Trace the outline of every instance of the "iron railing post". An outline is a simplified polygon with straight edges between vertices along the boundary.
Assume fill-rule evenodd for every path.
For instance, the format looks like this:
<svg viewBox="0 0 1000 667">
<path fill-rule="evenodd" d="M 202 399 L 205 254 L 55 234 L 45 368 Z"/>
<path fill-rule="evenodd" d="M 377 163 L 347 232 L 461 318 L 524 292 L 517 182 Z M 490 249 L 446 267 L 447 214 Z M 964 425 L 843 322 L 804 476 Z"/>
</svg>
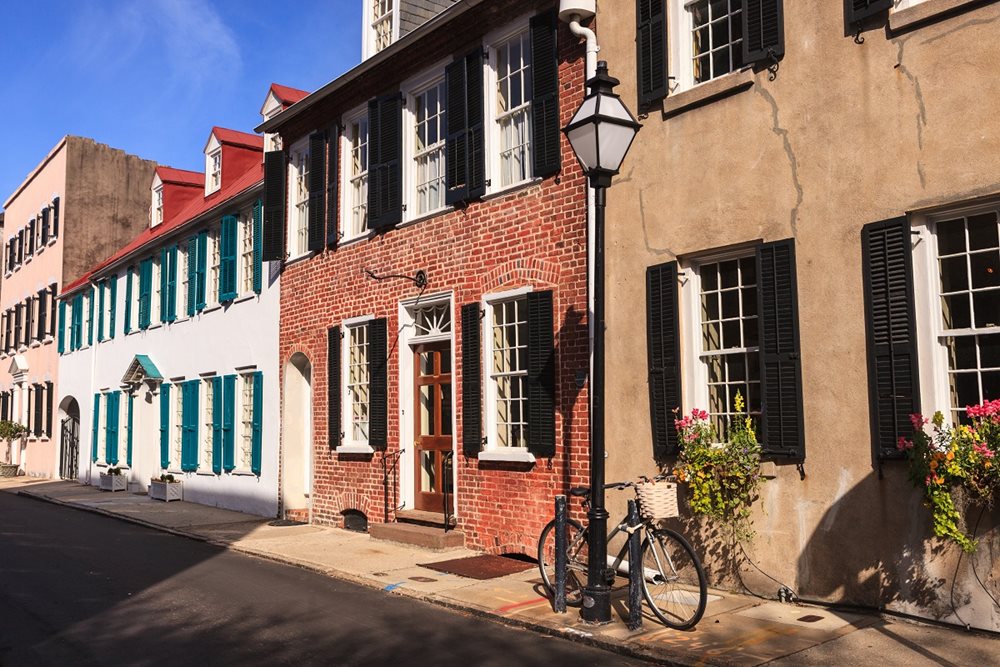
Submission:
<svg viewBox="0 0 1000 667">
<path fill-rule="evenodd" d="M 629 531 L 628 544 L 629 574 L 628 609 L 627 626 L 629 630 L 636 630 L 642 626 L 642 617 L 641 608 L 644 571 L 641 552 L 641 533 L 639 529 L 641 522 L 637 509 L 636 501 L 633 499 L 628 501 L 628 527 Z"/>
<path fill-rule="evenodd" d="M 554 611 L 558 613 L 566 613 L 566 600 L 567 556 L 567 499 L 565 495 L 556 495 L 555 500 L 555 589 L 553 603 Z"/>
</svg>

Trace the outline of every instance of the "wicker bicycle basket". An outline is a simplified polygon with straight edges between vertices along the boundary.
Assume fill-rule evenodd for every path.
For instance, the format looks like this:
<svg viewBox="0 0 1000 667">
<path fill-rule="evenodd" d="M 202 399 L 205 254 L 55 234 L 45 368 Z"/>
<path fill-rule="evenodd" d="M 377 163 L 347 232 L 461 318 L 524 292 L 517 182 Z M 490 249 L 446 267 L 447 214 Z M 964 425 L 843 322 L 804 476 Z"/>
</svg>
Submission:
<svg viewBox="0 0 1000 667">
<path fill-rule="evenodd" d="M 649 519 L 662 519 L 675 517 L 679 515 L 677 491 L 677 483 L 668 481 L 662 480 L 642 483 L 638 483 L 635 487 L 639 506 L 639 512 L 642 517 Z"/>
</svg>

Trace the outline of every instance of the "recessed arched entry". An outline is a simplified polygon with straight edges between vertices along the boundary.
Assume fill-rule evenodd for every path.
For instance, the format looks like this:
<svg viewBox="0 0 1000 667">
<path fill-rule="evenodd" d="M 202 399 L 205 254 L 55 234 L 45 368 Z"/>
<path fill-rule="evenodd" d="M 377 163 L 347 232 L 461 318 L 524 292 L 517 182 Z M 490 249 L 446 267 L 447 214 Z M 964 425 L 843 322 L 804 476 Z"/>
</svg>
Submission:
<svg viewBox="0 0 1000 667">
<path fill-rule="evenodd" d="M 60 402 L 59 409 L 60 439 L 60 475 L 62 479 L 74 480 L 78 478 L 79 462 L 79 432 L 80 412 L 79 405 L 74 397 L 66 397 Z"/>
<path fill-rule="evenodd" d="M 312 369 L 310 360 L 302 353 L 295 353 L 284 365 L 284 393 L 282 423 L 282 465 L 281 486 L 282 508 L 287 517 L 303 520 L 308 518 L 311 482 L 312 404 Z"/>
</svg>

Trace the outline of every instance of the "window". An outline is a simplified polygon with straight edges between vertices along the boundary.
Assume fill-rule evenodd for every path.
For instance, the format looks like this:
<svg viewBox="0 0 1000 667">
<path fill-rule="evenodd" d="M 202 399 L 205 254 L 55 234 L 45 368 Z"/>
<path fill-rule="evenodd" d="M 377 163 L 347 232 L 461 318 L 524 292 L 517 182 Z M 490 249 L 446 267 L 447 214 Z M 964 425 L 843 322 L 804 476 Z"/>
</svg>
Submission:
<svg viewBox="0 0 1000 667">
<path fill-rule="evenodd" d="M 239 376 L 240 388 L 240 420 L 238 446 L 236 465 L 239 470 L 250 470 L 252 466 L 253 449 L 254 393 L 254 373 L 244 373 Z"/>
<path fill-rule="evenodd" d="M 370 0 L 372 9 L 372 20 L 371 25 L 374 49 L 371 53 L 376 53 L 390 45 L 393 39 L 393 0 Z"/>
<path fill-rule="evenodd" d="M 980 404 L 983 400 L 1000 398 L 1000 225 L 998 221 L 998 209 L 978 213 L 939 220 L 934 224 L 937 251 L 938 297 L 941 316 L 940 342 L 945 348 L 947 360 L 947 380 L 950 416 L 955 423 L 967 421 L 965 406 Z"/>
<path fill-rule="evenodd" d="M 82 313 L 81 315 L 83 326 L 79 334 L 79 343 L 78 347 L 84 347 L 87 340 L 86 345 L 92 344 L 92 337 L 90 334 L 93 330 L 92 313 L 93 315 L 93 291 L 89 290 L 83 296 L 81 303 Z M 23 338 L 23 344 L 27 345 L 27 340 Z"/>
<path fill-rule="evenodd" d="M 241 212 L 239 228 L 240 249 L 239 278 L 239 293 L 244 294 L 252 293 L 254 288 L 253 281 L 254 266 L 253 239 L 253 212 L 251 208 Z"/>
<path fill-rule="evenodd" d="M 742 0 L 697 0 L 684 6 L 690 19 L 690 64 L 693 83 L 701 83 L 739 69 L 742 65 L 742 19 L 741 12 Z"/>
<path fill-rule="evenodd" d="M 207 178 L 206 180 L 207 194 L 217 191 L 221 185 L 221 146 L 208 154 L 207 161 Z"/>
<path fill-rule="evenodd" d="M 734 404 L 737 393 L 743 396 L 748 414 L 756 416 L 760 414 L 761 403 L 757 312 L 757 285 L 755 256 L 751 255 L 709 263 L 703 263 L 695 267 L 699 284 L 700 330 L 697 335 L 701 343 L 697 346 L 699 361 L 697 373 L 707 391 L 694 401 L 695 405 L 707 405 L 712 422 L 720 436 L 725 434 L 732 419 L 737 413 Z"/>
<path fill-rule="evenodd" d="M 186 242 L 182 242 L 177 246 L 178 260 L 178 270 L 181 282 L 181 297 L 183 305 L 181 312 L 185 314 L 189 312 L 189 263 L 190 259 L 188 255 Z"/>
<path fill-rule="evenodd" d="M 347 337 L 347 364 L 345 402 L 345 410 L 349 418 L 349 428 L 345 429 L 347 442 L 357 444 L 368 444 L 369 436 L 370 378 L 369 347 L 369 324 L 346 325 Z"/>
<path fill-rule="evenodd" d="M 204 429 L 203 431 L 204 435 L 202 447 L 202 454 L 199 468 L 207 471 L 212 470 L 213 462 L 214 424 L 215 396 L 213 386 L 213 377 L 203 379 L 202 384 L 204 392 L 204 408 L 203 417 Z"/>
<path fill-rule="evenodd" d="M 213 304 L 219 303 L 220 299 L 219 284 L 220 286 L 221 255 L 220 228 L 217 227 L 209 230 L 207 243 L 208 247 L 210 263 L 209 279 L 210 289 L 208 303 Z"/>
<path fill-rule="evenodd" d="M 344 151 L 346 164 L 344 170 L 347 181 L 345 202 L 346 210 L 342 218 L 347 221 L 347 229 L 343 230 L 345 238 L 355 238 L 367 232 L 368 225 L 367 210 L 368 186 L 368 152 L 369 130 L 367 113 L 355 118 L 348 123 L 345 139 L 348 145 Z"/>
<path fill-rule="evenodd" d="M 525 31 L 495 46 L 492 52 L 496 77 L 495 106 L 494 110 L 499 150 L 499 184 L 502 188 L 531 178 L 531 53 L 529 33 Z"/>
<path fill-rule="evenodd" d="M 488 441 L 496 447 L 527 447 L 527 343 L 527 299 L 522 297 L 490 303 L 491 316 L 488 341 L 489 367 L 489 379 L 487 389 L 487 420 L 489 431 Z"/>
<path fill-rule="evenodd" d="M 161 271 L 165 270 L 165 267 L 161 266 L 160 254 L 156 252 L 152 258 L 151 277 L 151 296 L 149 304 L 150 320 L 150 325 L 153 326 L 161 320 L 160 316 L 161 306 Z"/>
<path fill-rule="evenodd" d="M 152 225 L 155 226 L 163 222 L 163 186 L 158 186 L 153 193 L 153 210 Z"/>
<path fill-rule="evenodd" d="M 289 174 L 289 198 L 291 209 L 288 219 L 289 223 L 289 240 L 291 256 L 296 257 L 306 254 L 308 250 L 309 162 L 308 138 L 292 147 Z"/>
<path fill-rule="evenodd" d="M 182 458 L 185 422 L 183 413 L 185 392 L 183 382 L 175 382 L 173 396 L 175 403 L 175 414 L 172 426 L 174 431 L 173 447 L 171 448 L 170 461 L 170 468 L 176 470 L 181 470 L 183 458 Z"/>
<path fill-rule="evenodd" d="M 445 156 L 444 96 L 445 94 L 443 80 L 413 96 L 415 108 L 414 113 L 414 177 L 416 208 L 417 216 L 443 208 L 445 204 L 444 162 Z"/>
</svg>

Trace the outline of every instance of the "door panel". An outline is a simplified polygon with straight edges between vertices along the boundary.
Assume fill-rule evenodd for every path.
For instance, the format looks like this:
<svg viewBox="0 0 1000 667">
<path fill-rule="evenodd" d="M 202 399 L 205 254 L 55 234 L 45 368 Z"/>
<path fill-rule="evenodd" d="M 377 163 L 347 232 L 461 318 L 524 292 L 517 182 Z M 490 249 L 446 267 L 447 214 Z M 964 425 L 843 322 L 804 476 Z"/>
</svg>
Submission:
<svg viewBox="0 0 1000 667">
<path fill-rule="evenodd" d="M 414 397 L 415 401 L 414 420 L 415 506 L 419 510 L 445 513 L 445 504 L 453 493 L 452 484 L 451 455 L 453 450 L 452 425 L 451 351 L 449 342 L 419 345 L 414 350 Z"/>
</svg>

